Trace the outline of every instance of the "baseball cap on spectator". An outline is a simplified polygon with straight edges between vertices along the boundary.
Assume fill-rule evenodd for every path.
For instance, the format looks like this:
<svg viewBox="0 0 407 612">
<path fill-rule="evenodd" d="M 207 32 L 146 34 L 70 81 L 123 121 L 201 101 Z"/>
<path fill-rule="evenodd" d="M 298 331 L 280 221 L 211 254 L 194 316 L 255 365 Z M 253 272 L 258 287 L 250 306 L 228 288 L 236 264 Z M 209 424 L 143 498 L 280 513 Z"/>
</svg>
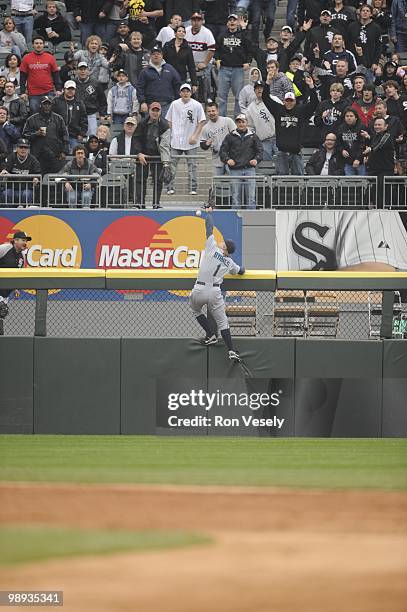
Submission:
<svg viewBox="0 0 407 612">
<path fill-rule="evenodd" d="M 328 10 L 325 9 L 321 11 L 320 15 L 326 14 L 331 17 L 332 15 L 332 13 Z"/>
<path fill-rule="evenodd" d="M 18 239 L 24 239 L 31 242 L 32 238 L 22 231 L 16 231 L 13 236 L 13 240 Z"/>
<path fill-rule="evenodd" d="M 203 19 L 203 14 L 198 11 L 196 11 L 192 14 L 191 19 Z"/>
<path fill-rule="evenodd" d="M 266 40 L 267 43 L 270 40 L 274 40 L 272 41 L 278 42 L 278 38 L 277 38 L 273 35 L 269 35 Z"/>
<path fill-rule="evenodd" d="M 88 142 L 92 140 L 95 140 L 99 142 L 99 138 L 95 135 L 93 134 L 88 137 Z"/>
<path fill-rule="evenodd" d="M 234 13 L 233 14 L 229 14 L 227 20 L 234 19 L 238 20 L 236 19 L 238 19 L 238 15 Z"/>
<path fill-rule="evenodd" d="M 295 100 L 295 94 L 292 92 L 286 92 L 285 96 L 284 97 L 285 100 L 292 99 L 290 100 Z"/>
<path fill-rule="evenodd" d="M 118 24 L 117 28 L 118 27 L 123 26 L 129 26 L 128 22 L 125 20 L 121 20 Z"/>
<path fill-rule="evenodd" d="M 256 89 L 258 87 L 264 87 L 264 82 L 260 80 L 259 80 L 254 83 L 254 89 Z"/>
<path fill-rule="evenodd" d="M 158 102 L 152 102 L 150 105 L 150 109 L 157 109 L 161 110 L 161 104 Z"/>
<path fill-rule="evenodd" d="M 303 55 L 301 53 L 297 53 L 291 57 L 290 62 L 294 60 L 301 62 L 303 58 Z"/>
<path fill-rule="evenodd" d="M 128 76 L 128 74 L 124 69 L 120 69 L 117 71 L 117 75 L 121 75 L 119 74 L 123 75 Z"/>
<path fill-rule="evenodd" d="M 293 31 L 292 27 L 288 25 L 286 25 L 282 27 L 281 30 L 281 31 L 288 30 L 292 33 Z"/>
<path fill-rule="evenodd" d="M 191 85 L 187 83 L 185 83 L 180 86 L 180 92 L 183 89 L 187 89 L 191 91 Z"/>
<path fill-rule="evenodd" d="M 125 123 L 130 123 L 134 125 L 137 125 L 137 121 L 135 117 L 130 116 L 126 118 Z"/>
<path fill-rule="evenodd" d="M 74 53 L 71 51 L 66 51 L 64 55 L 64 60 L 66 63 L 70 62 L 74 60 Z"/>
<path fill-rule="evenodd" d="M 162 54 L 163 52 L 161 47 L 157 45 L 155 46 L 151 49 L 151 54 L 155 53 L 159 53 Z"/>
<path fill-rule="evenodd" d="M 22 138 L 17 141 L 17 147 L 21 147 L 30 148 L 30 143 L 28 139 Z"/>
<path fill-rule="evenodd" d="M 77 86 L 75 82 L 76 81 L 71 80 L 67 80 L 64 85 L 64 89 L 73 88 L 75 88 L 75 90 Z"/>
<path fill-rule="evenodd" d="M 241 113 L 236 116 L 236 121 L 238 120 L 242 120 L 247 121 L 247 118 L 245 114 Z"/>
<path fill-rule="evenodd" d="M 45 104 L 47 103 L 52 104 L 52 99 L 48 96 L 44 96 L 41 100 L 41 104 Z"/>
<path fill-rule="evenodd" d="M 109 43 L 103 42 L 102 41 L 101 48 L 109 49 Z"/>
<path fill-rule="evenodd" d="M 83 61 L 82 61 L 78 63 L 78 68 L 84 67 L 88 68 L 88 66 L 87 62 Z"/>
</svg>

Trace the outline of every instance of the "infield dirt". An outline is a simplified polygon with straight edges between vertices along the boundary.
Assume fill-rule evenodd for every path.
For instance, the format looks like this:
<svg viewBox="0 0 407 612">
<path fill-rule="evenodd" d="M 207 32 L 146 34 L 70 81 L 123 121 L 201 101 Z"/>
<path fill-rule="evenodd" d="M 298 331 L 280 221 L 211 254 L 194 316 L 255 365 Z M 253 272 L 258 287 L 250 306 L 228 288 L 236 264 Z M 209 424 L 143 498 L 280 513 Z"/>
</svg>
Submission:
<svg viewBox="0 0 407 612">
<path fill-rule="evenodd" d="M 214 540 L 212 544 L 183 549 L 54 560 L 1 569 L 0 589 L 64 589 L 64 610 L 71 612 L 117 612 L 121 611 L 164 612 L 201 612 L 210 610 L 228 612 L 407 612 L 407 492 L 302 490 L 238 487 L 137 486 L 125 485 L 69 485 L 9 483 L 0 485 L 0 523 L 5 524 L 41 524 L 113 529 L 185 529 L 210 534 Z"/>
</svg>

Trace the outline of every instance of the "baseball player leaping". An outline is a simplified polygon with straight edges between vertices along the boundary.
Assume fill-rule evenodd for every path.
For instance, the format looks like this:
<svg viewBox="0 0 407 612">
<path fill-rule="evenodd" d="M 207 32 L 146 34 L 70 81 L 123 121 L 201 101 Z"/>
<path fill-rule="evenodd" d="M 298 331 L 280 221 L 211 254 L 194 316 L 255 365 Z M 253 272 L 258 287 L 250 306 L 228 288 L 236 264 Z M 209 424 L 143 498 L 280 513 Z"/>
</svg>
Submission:
<svg viewBox="0 0 407 612">
<path fill-rule="evenodd" d="M 217 244 L 213 235 L 213 228 L 212 207 L 207 207 L 204 213 L 198 210 L 197 214 L 201 214 L 205 217 L 206 233 L 207 239 L 196 283 L 190 295 L 190 304 L 198 322 L 206 333 L 204 344 L 209 345 L 217 343 L 217 338 L 209 323 L 208 319 L 202 311 L 203 307 L 207 305 L 208 310 L 214 318 L 218 328 L 227 347 L 229 359 L 235 362 L 241 362 L 239 354 L 234 350 L 225 309 L 225 305 L 220 286 L 223 281 L 225 274 L 244 274 L 244 268 L 237 265 L 230 256 L 235 250 L 235 243 L 230 240 Z"/>
</svg>

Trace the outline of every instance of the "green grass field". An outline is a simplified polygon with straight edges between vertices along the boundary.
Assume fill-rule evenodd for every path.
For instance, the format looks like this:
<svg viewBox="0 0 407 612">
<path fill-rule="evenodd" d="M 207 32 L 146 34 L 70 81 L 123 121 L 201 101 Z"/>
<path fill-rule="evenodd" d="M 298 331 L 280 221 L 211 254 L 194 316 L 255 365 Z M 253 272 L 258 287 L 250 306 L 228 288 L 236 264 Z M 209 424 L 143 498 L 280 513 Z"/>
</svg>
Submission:
<svg viewBox="0 0 407 612">
<path fill-rule="evenodd" d="M 63 528 L 32 526 L 0 527 L 0 566 L 12 566 L 17 564 L 63 557 L 109 554 L 117 552 L 139 552 L 149 550 L 159 550 L 204 544 L 211 542 L 209 537 L 185 531 L 143 531 L 139 532 L 124 530 L 83 530 Z"/>
<path fill-rule="evenodd" d="M 1 435 L 0 440 L 0 481 L 99 483 L 149 483 L 193 485 L 227 485 L 348 488 L 407 489 L 407 439 L 320 439 L 298 438 L 275 439 L 233 438 L 118 436 L 77 436 Z"/>
</svg>

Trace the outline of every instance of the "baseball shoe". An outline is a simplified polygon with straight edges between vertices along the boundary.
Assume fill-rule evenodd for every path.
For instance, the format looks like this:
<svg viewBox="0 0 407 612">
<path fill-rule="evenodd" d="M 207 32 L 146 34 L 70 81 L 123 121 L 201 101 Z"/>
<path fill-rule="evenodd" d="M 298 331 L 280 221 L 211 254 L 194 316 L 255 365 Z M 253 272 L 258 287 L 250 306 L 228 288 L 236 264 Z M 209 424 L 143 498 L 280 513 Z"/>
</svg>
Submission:
<svg viewBox="0 0 407 612">
<path fill-rule="evenodd" d="M 239 363 L 241 362 L 241 358 L 239 354 L 235 351 L 234 350 L 230 350 L 228 354 L 229 358 L 229 360 Z"/>
<path fill-rule="evenodd" d="M 218 340 L 216 335 L 212 335 L 212 336 L 204 338 L 203 343 L 204 345 L 208 346 L 212 344 L 216 344 Z"/>
<path fill-rule="evenodd" d="M 153 205 L 153 209 L 160 209 L 164 208 L 159 204 L 155 204 L 157 205 Z"/>
<path fill-rule="evenodd" d="M 175 190 L 173 189 L 168 189 L 167 191 L 167 195 L 173 195 L 175 192 Z"/>
<path fill-rule="evenodd" d="M 192 190 L 188 193 L 191 195 L 197 195 L 197 191 L 196 190 Z"/>
</svg>

